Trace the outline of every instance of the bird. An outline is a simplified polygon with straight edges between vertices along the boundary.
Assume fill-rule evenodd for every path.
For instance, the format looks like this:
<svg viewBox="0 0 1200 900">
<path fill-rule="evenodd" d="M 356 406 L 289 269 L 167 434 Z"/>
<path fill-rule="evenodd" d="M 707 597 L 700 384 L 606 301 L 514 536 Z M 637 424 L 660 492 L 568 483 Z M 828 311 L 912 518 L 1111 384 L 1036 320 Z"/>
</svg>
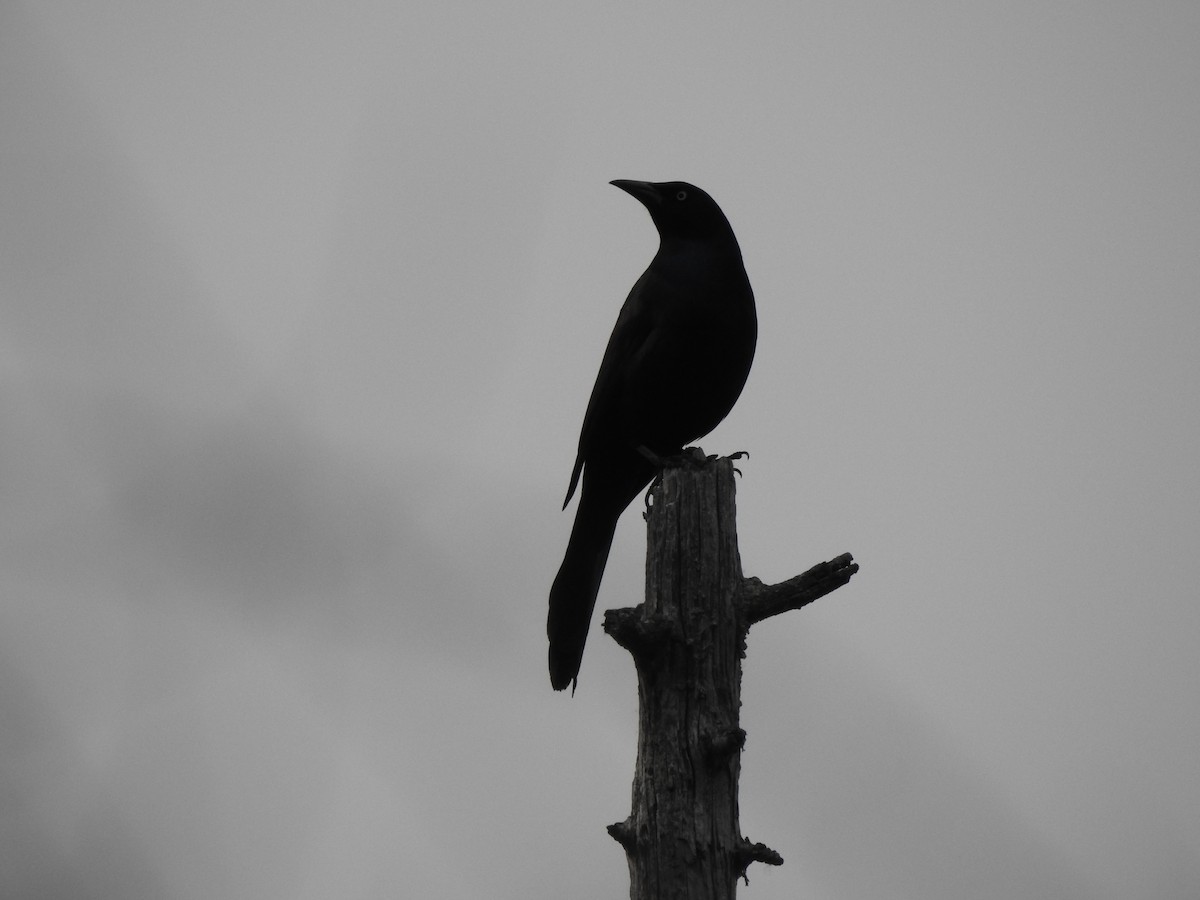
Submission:
<svg viewBox="0 0 1200 900">
<path fill-rule="evenodd" d="M 714 429 L 732 409 L 748 378 L 757 340 L 757 317 L 754 298 L 737 239 L 723 211 L 707 192 L 689 183 L 616 180 L 609 183 L 634 197 L 647 209 L 660 237 L 657 253 L 629 293 L 610 335 L 583 420 L 576 457 L 563 510 L 582 481 L 580 498 L 565 554 L 550 591 L 547 623 L 550 680 L 554 690 L 575 689 L 591 619 L 618 520 L 625 508 L 653 481 L 663 459 L 680 454 L 684 447 Z"/>
</svg>

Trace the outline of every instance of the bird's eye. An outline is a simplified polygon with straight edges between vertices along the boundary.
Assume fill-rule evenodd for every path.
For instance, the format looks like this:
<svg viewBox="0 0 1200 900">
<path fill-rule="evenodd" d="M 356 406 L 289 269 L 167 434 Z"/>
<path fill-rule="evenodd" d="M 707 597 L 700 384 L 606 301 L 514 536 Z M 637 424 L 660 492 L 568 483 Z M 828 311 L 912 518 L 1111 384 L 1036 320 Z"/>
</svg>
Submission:
<svg viewBox="0 0 1200 900">
<path fill-rule="evenodd" d="M 686 200 L 688 195 L 686 191 L 680 190 L 676 195 L 676 199 L 679 201 L 683 201 Z"/>
</svg>

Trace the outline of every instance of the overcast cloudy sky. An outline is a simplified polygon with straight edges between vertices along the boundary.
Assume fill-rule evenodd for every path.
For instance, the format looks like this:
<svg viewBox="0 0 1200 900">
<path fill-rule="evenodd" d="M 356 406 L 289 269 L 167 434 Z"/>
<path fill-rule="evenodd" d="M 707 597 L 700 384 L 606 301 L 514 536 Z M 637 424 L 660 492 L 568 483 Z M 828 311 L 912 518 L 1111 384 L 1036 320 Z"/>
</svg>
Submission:
<svg viewBox="0 0 1200 900">
<path fill-rule="evenodd" d="M 657 246 L 649 217 L 609 179 L 692 180 L 717 197 L 737 230 L 760 307 L 759 355 L 740 404 L 703 447 L 752 452 L 737 488 L 744 569 L 773 582 L 848 550 L 864 567 L 846 589 L 753 630 L 744 682 L 742 830 L 785 856 L 782 869 L 752 868 L 745 898 L 1112 899 L 1200 897 L 1200 466 L 1200 5 L 1187 2 L 405 3 L 41 3 L 0 3 L 0 897 L 132 900 L 621 897 L 629 890 L 624 855 L 603 828 L 627 815 L 636 741 L 636 683 L 627 655 L 594 629 L 575 699 L 551 692 L 545 669 L 544 606 L 574 512 L 560 512 L 586 398 L 617 309 Z M 642 587 L 643 528 L 631 511 L 619 529 L 599 608 L 636 604 Z"/>
</svg>

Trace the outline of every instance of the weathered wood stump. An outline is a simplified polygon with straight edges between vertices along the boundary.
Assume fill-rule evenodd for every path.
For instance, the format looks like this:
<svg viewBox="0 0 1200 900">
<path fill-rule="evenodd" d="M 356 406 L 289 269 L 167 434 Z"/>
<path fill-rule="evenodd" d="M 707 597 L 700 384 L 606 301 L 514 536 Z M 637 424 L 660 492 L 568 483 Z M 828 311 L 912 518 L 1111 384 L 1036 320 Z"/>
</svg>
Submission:
<svg viewBox="0 0 1200 900">
<path fill-rule="evenodd" d="M 625 848 L 631 873 L 631 900 L 731 900 L 750 863 L 783 864 L 778 853 L 741 835 L 738 820 L 738 781 L 745 734 L 739 722 L 742 659 L 748 627 L 770 616 L 800 607 L 846 583 L 859 568 L 848 553 L 773 586 L 742 575 L 736 532 L 733 458 L 708 459 L 694 449 L 668 465 L 650 496 L 645 602 L 638 607 L 607 611 L 603 629 L 632 655 L 638 672 L 639 736 L 630 818 L 610 826 L 608 831 Z"/>
</svg>

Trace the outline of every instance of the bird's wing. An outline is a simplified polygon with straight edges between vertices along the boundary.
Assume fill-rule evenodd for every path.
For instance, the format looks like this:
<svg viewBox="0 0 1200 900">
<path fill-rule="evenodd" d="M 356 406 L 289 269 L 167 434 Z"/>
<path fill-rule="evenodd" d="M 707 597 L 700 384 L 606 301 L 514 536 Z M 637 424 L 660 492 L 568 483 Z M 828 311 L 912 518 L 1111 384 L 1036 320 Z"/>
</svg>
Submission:
<svg viewBox="0 0 1200 900">
<path fill-rule="evenodd" d="M 612 421 L 622 406 L 622 398 L 634 361 L 644 356 L 656 340 L 659 329 L 659 306 L 648 299 L 655 289 L 657 278 L 648 269 L 633 287 L 619 315 L 606 347 L 585 415 L 580 437 L 578 452 L 564 507 L 572 497 L 589 454 L 603 436 L 620 432 Z"/>
</svg>

